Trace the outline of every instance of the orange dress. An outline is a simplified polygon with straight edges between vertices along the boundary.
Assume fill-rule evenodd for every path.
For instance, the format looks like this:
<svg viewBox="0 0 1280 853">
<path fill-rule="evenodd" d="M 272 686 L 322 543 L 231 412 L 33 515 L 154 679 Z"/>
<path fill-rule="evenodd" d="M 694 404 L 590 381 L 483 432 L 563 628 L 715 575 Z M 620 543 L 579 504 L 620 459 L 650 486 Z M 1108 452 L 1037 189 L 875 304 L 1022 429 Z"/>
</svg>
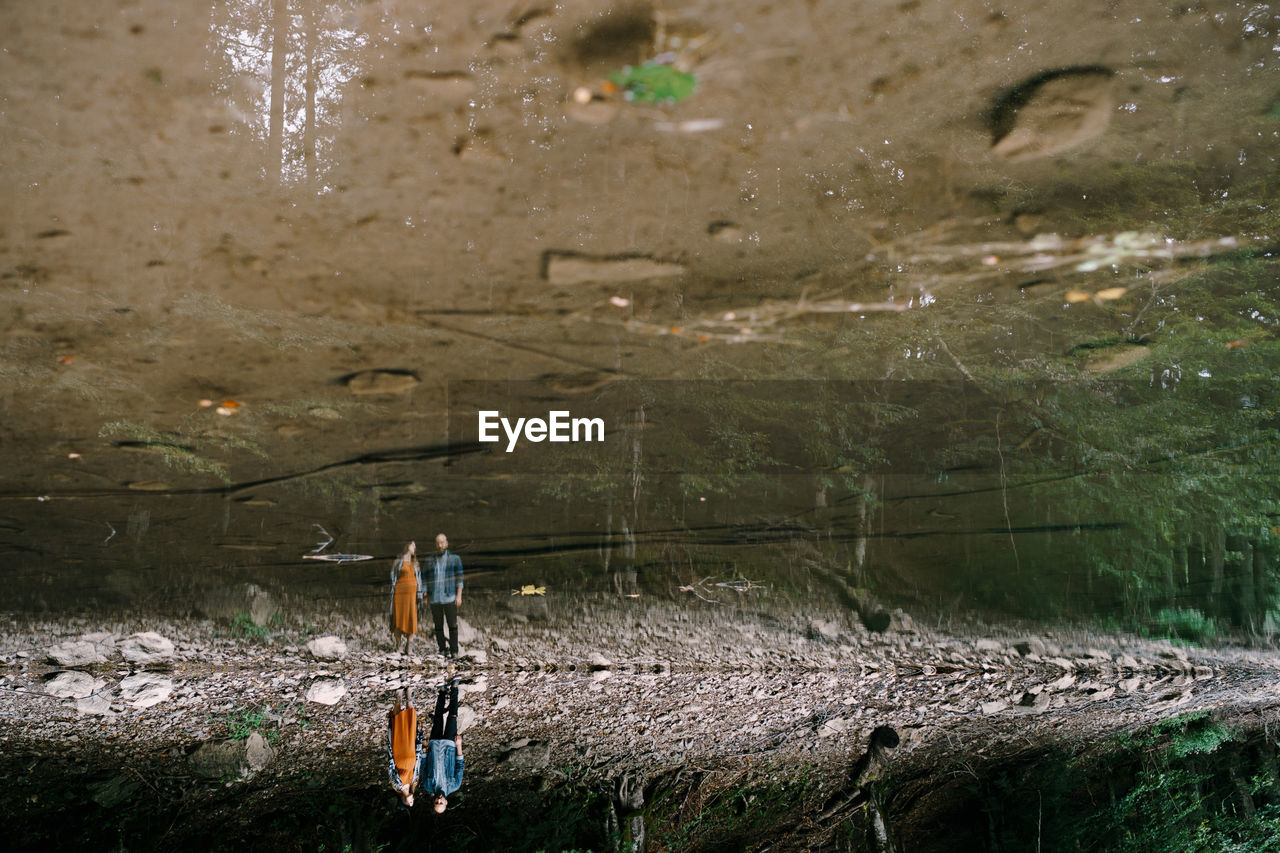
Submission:
<svg viewBox="0 0 1280 853">
<path fill-rule="evenodd" d="M 416 710 L 411 707 L 403 709 L 394 716 L 392 726 L 392 751 L 394 762 L 402 784 L 405 789 L 411 790 L 417 759 L 417 729 Z"/>
<path fill-rule="evenodd" d="M 415 562 L 411 559 L 401 559 L 399 574 L 394 587 L 392 614 L 392 622 L 395 632 L 404 635 L 413 635 L 417 633 L 418 619 L 418 583 Z"/>
</svg>

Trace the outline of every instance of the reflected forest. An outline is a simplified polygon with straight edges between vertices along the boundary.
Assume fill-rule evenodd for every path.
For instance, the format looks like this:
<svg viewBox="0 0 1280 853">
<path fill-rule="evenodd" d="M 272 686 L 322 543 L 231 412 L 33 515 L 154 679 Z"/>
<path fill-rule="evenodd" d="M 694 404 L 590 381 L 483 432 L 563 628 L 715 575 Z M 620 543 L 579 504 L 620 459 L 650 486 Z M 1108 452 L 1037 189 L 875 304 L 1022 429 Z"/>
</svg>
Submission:
<svg viewBox="0 0 1280 853">
<path fill-rule="evenodd" d="M 0 411 L 0 766 L 6 849 L 278 851 L 857 851 L 1280 852 L 1280 87 L 1280 12 L 1264 2 L 1031 3 L 640 0 L 443 4 L 411 0 L 220 0 L 93 4 L 50 0 L 0 11 Z"/>
</svg>

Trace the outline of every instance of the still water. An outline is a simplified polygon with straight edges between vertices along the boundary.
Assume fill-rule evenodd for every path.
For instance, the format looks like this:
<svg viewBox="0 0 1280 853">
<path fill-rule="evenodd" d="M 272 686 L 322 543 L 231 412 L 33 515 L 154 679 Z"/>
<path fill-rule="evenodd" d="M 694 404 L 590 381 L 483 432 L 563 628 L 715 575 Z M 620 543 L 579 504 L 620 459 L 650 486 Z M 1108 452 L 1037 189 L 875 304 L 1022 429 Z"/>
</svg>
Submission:
<svg viewBox="0 0 1280 853">
<path fill-rule="evenodd" d="M 4 774 L 17 782 L 0 803 L 19 846 L 246 849 L 1129 849 L 1186 848 L 1197 830 L 1250 850 L 1277 829 L 1275 641 L 1280 615 L 1277 383 L 1280 18 L 1270 4 L 874 2 L 852 11 L 835 2 L 466 4 L 221 0 L 207 3 L 31 4 L 2 11 L 0 107 L 0 353 Z M 439 657 L 429 594 L 418 609 L 409 652 L 389 629 L 394 560 L 414 541 L 427 594 L 440 532 L 462 565 L 457 656 Z M 411 787 L 413 744 L 396 759 L 389 713 L 440 762 L 466 755 L 464 781 L 438 815 L 425 797 L 401 812 L 387 763 Z M 436 689 L 461 678 L 454 753 L 431 752 Z"/>
</svg>

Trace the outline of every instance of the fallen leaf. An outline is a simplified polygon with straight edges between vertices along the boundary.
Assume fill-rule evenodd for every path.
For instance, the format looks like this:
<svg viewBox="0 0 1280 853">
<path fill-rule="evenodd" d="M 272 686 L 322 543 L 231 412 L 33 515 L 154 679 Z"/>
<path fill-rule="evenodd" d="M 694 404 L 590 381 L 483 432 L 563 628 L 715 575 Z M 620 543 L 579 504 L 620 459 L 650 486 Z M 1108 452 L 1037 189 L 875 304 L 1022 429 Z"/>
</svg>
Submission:
<svg viewBox="0 0 1280 853">
<path fill-rule="evenodd" d="M 1099 300 L 1108 301 L 1114 300 L 1120 298 L 1127 292 L 1127 288 L 1123 287 L 1113 287 L 1098 291 L 1095 295 Z"/>
<path fill-rule="evenodd" d="M 1065 301 L 1069 303 L 1080 303 L 1088 301 L 1092 298 L 1089 293 L 1079 290 L 1070 290 L 1065 295 Z"/>
</svg>

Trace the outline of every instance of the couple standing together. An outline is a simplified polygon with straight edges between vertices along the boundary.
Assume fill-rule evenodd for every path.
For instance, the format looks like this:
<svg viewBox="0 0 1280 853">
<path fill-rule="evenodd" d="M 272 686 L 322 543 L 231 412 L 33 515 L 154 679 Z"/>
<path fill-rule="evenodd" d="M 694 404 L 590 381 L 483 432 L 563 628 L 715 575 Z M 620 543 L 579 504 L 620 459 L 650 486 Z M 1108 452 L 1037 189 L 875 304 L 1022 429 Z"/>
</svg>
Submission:
<svg viewBox="0 0 1280 853">
<path fill-rule="evenodd" d="M 425 591 L 429 601 L 438 650 L 441 655 L 456 658 L 459 654 L 458 631 L 458 610 L 462 602 L 463 572 L 460 558 L 448 550 L 448 540 L 444 532 L 436 536 L 437 553 L 424 559 L 426 571 L 426 581 L 424 589 L 423 575 L 416 554 L 416 542 L 411 541 L 392 566 L 391 632 L 396 645 L 404 637 L 404 655 L 408 653 L 413 636 L 417 633 L 419 608 Z M 446 623 L 448 627 L 447 638 L 444 630 Z"/>
</svg>

